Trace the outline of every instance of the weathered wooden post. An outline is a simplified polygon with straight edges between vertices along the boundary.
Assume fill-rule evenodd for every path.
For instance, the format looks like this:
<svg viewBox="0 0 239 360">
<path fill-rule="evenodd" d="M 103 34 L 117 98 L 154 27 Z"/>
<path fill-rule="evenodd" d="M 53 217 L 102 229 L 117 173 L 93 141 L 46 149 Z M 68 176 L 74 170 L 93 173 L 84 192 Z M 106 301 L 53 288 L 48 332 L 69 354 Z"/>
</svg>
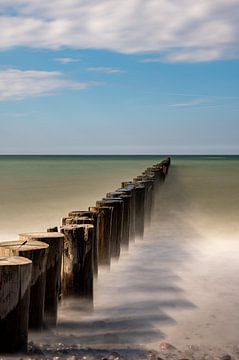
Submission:
<svg viewBox="0 0 239 360">
<path fill-rule="evenodd" d="M 168 173 L 168 169 L 170 165 L 171 161 L 170 157 L 168 157 L 168 158 L 161 162 L 161 163 L 163 167 L 163 172 L 165 176 L 166 177 Z"/>
<path fill-rule="evenodd" d="M 157 173 L 149 170 L 147 170 L 142 173 L 145 178 L 150 179 L 153 183 L 153 187 L 152 204 L 152 211 L 153 211 L 155 203 L 155 200 L 159 191 L 159 189 L 161 185 L 161 183 L 158 177 Z"/>
<path fill-rule="evenodd" d="M 97 238 L 98 244 L 99 264 L 101 266 L 105 266 L 110 267 L 111 253 L 111 238 L 112 220 L 114 208 L 112 207 L 108 207 L 104 206 L 106 207 L 97 207 L 90 208 L 91 211 L 95 211 L 97 214 Z"/>
<path fill-rule="evenodd" d="M 115 192 L 111 192 L 106 194 L 107 199 L 108 198 L 117 198 L 122 199 L 124 203 L 123 212 L 123 225 L 122 236 L 121 247 L 127 250 L 129 246 L 130 226 L 130 220 L 131 200 L 132 196 L 127 194 L 123 191 L 116 190 Z"/>
<path fill-rule="evenodd" d="M 160 165 L 154 165 L 152 169 L 152 171 L 156 171 L 157 175 L 158 175 L 159 181 L 160 183 L 164 183 L 165 179 L 165 172 L 163 166 L 164 165 L 158 164 Z"/>
<path fill-rule="evenodd" d="M 61 272 L 62 258 L 63 254 L 64 240 L 64 234 L 57 232 L 34 232 L 30 233 L 25 233 L 19 234 L 19 238 L 22 242 L 26 240 L 40 241 L 48 244 L 49 246 L 47 262 L 46 279 L 45 301 L 44 314 L 44 321 L 46 326 L 56 326 L 57 322 L 57 315 L 58 301 L 60 294 Z"/>
<path fill-rule="evenodd" d="M 123 208 L 124 204 L 123 200 L 114 198 L 105 198 L 100 201 L 96 201 L 96 207 L 113 207 L 114 209 L 112 215 L 112 226 L 111 247 L 111 257 L 115 258 L 119 258 L 120 254 L 120 248 L 122 239 L 123 221 Z"/>
<path fill-rule="evenodd" d="M 159 173 L 161 178 L 161 180 L 163 183 L 167 175 L 169 166 L 170 166 L 171 160 L 169 156 L 168 158 L 155 165 L 153 165 L 153 168 L 158 170 Z"/>
<path fill-rule="evenodd" d="M 94 211 L 86 210 L 77 210 L 69 212 L 68 217 L 62 219 L 62 225 L 79 224 L 90 224 L 94 225 L 94 229 L 95 229 L 94 233 L 93 244 L 93 264 L 94 276 L 97 277 L 98 275 L 98 256 L 99 258 L 98 251 L 97 234 L 96 230 L 97 226 L 97 215 Z"/>
<path fill-rule="evenodd" d="M 68 213 L 68 217 L 74 217 L 72 218 L 76 217 L 85 216 L 91 217 L 94 216 L 91 214 L 93 213 L 88 210 L 73 210 L 75 211 L 71 211 Z"/>
<path fill-rule="evenodd" d="M 58 232 L 58 227 L 56 226 L 53 227 L 49 228 L 48 227 L 47 232 Z"/>
<path fill-rule="evenodd" d="M 72 224 L 74 223 L 74 219 L 78 218 L 79 217 L 86 216 L 90 218 L 92 217 L 92 213 L 91 213 L 87 210 L 73 210 L 75 211 L 70 211 L 68 214 L 68 216 L 62 218 L 62 226 Z"/>
<path fill-rule="evenodd" d="M 161 169 L 159 168 L 154 167 L 150 167 L 146 169 L 144 173 L 147 175 L 150 174 L 154 174 L 155 178 L 156 177 L 158 184 L 161 180 Z"/>
<path fill-rule="evenodd" d="M 28 335 L 29 303 L 30 299 L 31 274 L 32 272 L 32 262 L 27 258 L 16 256 L 12 256 L 8 257 L 0 257 L 0 353 L 12 353 L 22 351 L 27 351 Z"/>
<path fill-rule="evenodd" d="M 0 243 L 0 256 L 20 256 L 25 257 L 32 261 L 32 271 L 31 284 L 30 295 L 29 318 L 29 328 L 34 329 L 42 329 L 44 322 L 44 307 L 45 295 L 46 273 L 47 258 L 49 245 L 45 243 L 38 241 L 21 241 L 17 240 L 15 241 L 8 241 Z"/>
<path fill-rule="evenodd" d="M 145 224 L 147 228 L 150 224 L 151 220 L 152 207 L 153 189 L 153 181 L 149 180 L 142 176 L 138 176 L 138 177 L 134 179 L 134 182 L 142 185 L 145 186 L 145 214 L 144 219 L 145 217 Z"/>
<path fill-rule="evenodd" d="M 142 183 L 146 182 L 149 184 L 148 191 L 148 209 L 149 213 L 148 220 L 148 225 L 150 225 L 152 214 L 153 214 L 154 204 L 156 193 L 156 186 L 155 181 L 156 183 L 155 177 L 152 175 L 143 175 L 139 177 L 140 181 L 144 182 Z"/>
<path fill-rule="evenodd" d="M 145 186 L 136 183 L 130 182 L 123 182 L 121 187 L 134 187 L 135 195 L 135 234 L 136 238 L 142 239 L 144 234 L 144 218 L 145 208 L 144 210 L 145 204 Z"/>
<path fill-rule="evenodd" d="M 135 187 L 132 182 L 123 182 L 122 185 L 122 187 L 117 189 L 117 191 L 122 191 L 126 194 L 131 196 L 131 201 L 130 218 L 130 235 L 129 237 L 131 242 L 135 241 L 135 218 L 136 214 L 135 203 Z"/>
<path fill-rule="evenodd" d="M 65 235 L 64 246 L 63 264 L 62 281 L 62 297 L 64 298 L 68 296 L 77 296 L 83 300 L 87 300 L 86 306 L 93 307 L 93 250 L 94 226 L 88 224 L 80 225 L 76 225 L 61 226 L 61 232 Z"/>
</svg>

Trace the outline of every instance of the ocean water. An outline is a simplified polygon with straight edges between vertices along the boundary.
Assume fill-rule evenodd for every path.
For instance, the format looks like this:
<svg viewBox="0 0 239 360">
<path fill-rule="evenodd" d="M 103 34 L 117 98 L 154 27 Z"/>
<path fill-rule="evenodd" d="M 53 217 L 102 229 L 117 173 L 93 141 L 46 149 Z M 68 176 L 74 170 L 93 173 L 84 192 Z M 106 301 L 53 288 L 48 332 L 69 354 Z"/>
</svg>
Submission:
<svg viewBox="0 0 239 360">
<path fill-rule="evenodd" d="M 62 304 L 59 313 L 59 325 L 56 331 L 44 332 L 40 335 L 31 335 L 34 342 L 47 343 L 79 344 L 84 347 L 122 349 L 159 349 L 160 341 L 166 341 L 181 349 L 189 345 L 232 351 L 238 352 L 239 319 L 238 315 L 239 295 L 239 156 L 173 156 L 169 174 L 157 197 L 151 226 L 147 231 L 143 240 L 130 245 L 129 252 L 123 252 L 118 262 L 112 264 L 110 271 L 101 270 L 98 279 L 95 283 L 95 311 L 91 314 L 80 313 L 76 302 Z M 0 191 L 0 240 L 15 238 L 19 232 L 44 230 L 47 226 L 58 225 L 60 218 L 73 209 L 84 209 L 91 206 L 107 192 L 119 187 L 121 181 L 130 179 L 164 157 L 155 156 L 119 157 L 0 157 L 1 186 Z"/>
<path fill-rule="evenodd" d="M 108 192 L 119 187 L 122 181 L 126 181 L 140 173 L 147 167 L 163 158 L 159 156 L 51 156 L 0 156 L 0 241 L 5 240 L 14 239 L 18 233 L 25 231 L 43 231 L 48 227 L 54 225 L 59 225 L 62 217 L 66 215 L 69 211 L 76 209 L 86 209 L 90 206 L 94 206 L 96 201 L 102 198 Z"/>
</svg>

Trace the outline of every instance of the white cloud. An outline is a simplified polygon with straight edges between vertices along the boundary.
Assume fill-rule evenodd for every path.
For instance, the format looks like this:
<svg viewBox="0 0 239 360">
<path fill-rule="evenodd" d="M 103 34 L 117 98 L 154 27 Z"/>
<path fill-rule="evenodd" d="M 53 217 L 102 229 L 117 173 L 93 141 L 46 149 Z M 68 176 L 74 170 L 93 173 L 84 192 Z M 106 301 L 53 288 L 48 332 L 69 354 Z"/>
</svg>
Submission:
<svg viewBox="0 0 239 360">
<path fill-rule="evenodd" d="M 168 106 L 173 107 L 182 108 L 198 106 L 208 103 L 208 100 L 203 98 L 202 99 L 198 98 L 200 99 L 195 99 L 187 102 L 171 104 Z"/>
<path fill-rule="evenodd" d="M 62 64 L 66 64 L 79 62 L 81 61 L 80 59 L 68 58 L 57 58 L 54 60 Z"/>
<path fill-rule="evenodd" d="M 31 97 L 44 96 L 51 95 L 62 89 L 83 90 L 91 85 L 87 83 L 84 83 L 68 80 L 63 77 L 62 73 L 58 72 L 42 71 L 36 71 L 32 70 L 24 71 L 16 69 L 8 69 L 6 70 L 0 70 L 0 101 L 19 100 Z"/>
<path fill-rule="evenodd" d="M 220 60 L 223 55 L 219 49 L 191 49 L 183 50 L 179 49 L 179 50 L 169 52 L 167 55 L 167 53 L 160 57 L 155 57 L 145 58 L 139 62 L 144 63 L 149 63 L 168 62 L 172 63 L 177 62 L 188 62 L 192 63 L 199 62 L 206 62 L 216 60 Z"/>
<path fill-rule="evenodd" d="M 1 28 L 0 48 L 5 49 L 18 46 L 25 46 L 36 48 L 58 49 L 65 47 L 77 49 L 84 49 L 89 48 L 110 50 L 128 54 L 133 53 L 152 53 L 159 54 L 163 61 L 175 62 L 180 61 L 206 61 L 239 58 L 239 16 L 238 12 L 239 0 L 202 0 L 198 2 L 187 0 L 123 0 L 119 1 L 111 0 L 43 0 L 39 1 L 29 0 L 0 0 L 1 16 L 0 20 Z"/>
<path fill-rule="evenodd" d="M 125 71 L 123 70 L 118 68 L 104 67 L 91 67 L 86 69 L 91 72 L 97 72 L 107 74 L 117 74 L 122 73 Z"/>
<path fill-rule="evenodd" d="M 199 108 L 207 108 L 226 107 L 224 106 L 230 107 L 231 110 L 234 107 L 238 107 L 239 105 L 238 101 L 238 97 L 213 96 L 206 96 L 199 98 L 195 98 L 195 99 L 182 102 L 172 103 L 174 104 L 169 104 L 169 107 L 173 108 L 182 109 L 188 109 L 196 107 Z M 192 96 L 196 96 L 194 95 L 185 95 L 185 96 L 190 98 Z M 180 96 L 184 96 L 184 95 L 180 95 Z"/>
</svg>

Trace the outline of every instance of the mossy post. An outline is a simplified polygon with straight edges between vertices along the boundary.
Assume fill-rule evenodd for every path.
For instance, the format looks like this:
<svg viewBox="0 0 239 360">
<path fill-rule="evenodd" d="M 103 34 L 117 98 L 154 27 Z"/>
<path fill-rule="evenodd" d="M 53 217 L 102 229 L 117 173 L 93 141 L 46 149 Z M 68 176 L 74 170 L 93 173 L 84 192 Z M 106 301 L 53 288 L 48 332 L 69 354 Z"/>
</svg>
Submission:
<svg viewBox="0 0 239 360">
<path fill-rule="evenodd" d="M 0 353 L 27 352 L 28 334 L 28 324 L 29 312 L 30 292 L 31 282 L 32 262 L 27 258 L 16 256 L 12 256 L 8 257 L 0 257 L 0 340 Z"/>
<path fill-rule="evenodd" d="M 89 224 L 85 224 L 83 225 L 68 225 L 61 227 L 61 232 L 65 235 L 64 246 L 62 281 L 62 297 L 65 298 L 69 296 L 77 296 L 83 300 L 86 300 L 87 306 L 92 307 L 93 305 L 93 248 L 94 226 Z"/>
<path fill-rule="evenodd" d="M 57 316 L 58 300 L 60 295 L 61 279 L 61 271 L 62 261 L 64 242 L 64 234 L 57 232 L 34 232 L 32 233 L 27 233 L 19 234 L 19 239 L 23 242 L 24 240 L 28 240 L 40 241 L 48 244 L 49 246 L 47 262 L 46 283 L 45 296 L 44 317 L 44 321 L 46 326 L 56 326 L 57 322 Z"/>
<path fill-rule="evenodd" d="M 17 240 L 15 241 L 8 241 L 0 243 L 0 256 L 20 256 L 25 257 L 32 261 L 32 271 L 31 282 L 30 295 L 29 318 L 29 328 L 33 329 L 38 330 L 42 329 L 44 324 L 44 312 L 45 292 L 46 276 L 47 258 L 49 245 L 45 243 L 38 241 L 27 240 L 23 241 Z"/>
<path fill-rule="evenodd" d="M 96 229 L 98 245 L 99 262 L 99 266 L 110 267 L 111 259 L 111 235 L 112 223 L 112 219 L 114 208 L 112 207 L 108 207 L 104 206 L 106 207 L 93 207 L 89 209 L 95 212 L 96 212 L 97 216 L 97 229 Z"/>
</svg>

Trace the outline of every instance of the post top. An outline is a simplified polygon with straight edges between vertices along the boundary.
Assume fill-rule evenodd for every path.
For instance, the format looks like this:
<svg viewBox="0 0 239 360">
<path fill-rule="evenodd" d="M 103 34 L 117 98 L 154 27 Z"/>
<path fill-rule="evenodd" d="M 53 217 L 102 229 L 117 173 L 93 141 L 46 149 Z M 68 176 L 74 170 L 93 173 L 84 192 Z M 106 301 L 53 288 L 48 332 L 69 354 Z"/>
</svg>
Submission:
<svg viewBox="0 0 239 360">
<path fill-rule="evenodd" d="M 75 220 L 93 220 L 93 219 L 87 216 L 80 216 L 75 218 L 77 219 Z"/>
<path fill-rule="evenodd" d="M 69 217 L 76 216 L 87 216 L 91 215 L 91 211 L 87 210 L 72 210 L 74 211 L 70 211 L 68 214 Z"/>
<path fill-rule="evenodd" d="M 104 198 L 100 201 L 99 202 L 104 204 L 113 203 L 111 204 L 116 203 L 124 203 L 122 202 L 124 201 L 119 198 L 110 197 L 108 198 Z"/>
<path fill-rule="evenodd" d="M 97 209 L 98 211 L 103 210 L 109 210 L 107 209 L 113 210 L 114 208 L 110 206 L 105 206 L 101 205 L 103 206 L 98 206 Z"/>
<path fill-rule="evenodd" d="M 13 266 L 30 264 L 33 262 L 27 258 L 19 256 L 1 256 L 0 259 L 0 266 Z"/>
<path fill-rule="evenodd" d="M 39 239 L 48 238 L 61 238 L 63 237 L 62 233 L 58 232 L 28 232 L 26 233 L 21 233 L 19 234 L 19 238 L 25 238 L 34 239 L 41 238 Z"/>
<path fill-rule="evenodd" d="M 130 198 L 131 194 L 128 194 L 127 191 L 121 190 L 122 189 L 117 189 L 117 190 L 110 192 L 106 194 L 107 198 L 113 197 L 113 198 L 117 197 L 115 198 L 122 196 L 127 196 L 125 197 L 129 196 Z"/>
<path fill-rule="evenodd" d="M 40 241 L 30 240 L 13 240 L 15 241 L 10 241 L 0 242 L 0 248 L 4 248 L 12 250 L 27 251 L 38 250 L 42 249 L 46 249 L 50 246 L 49 245 L 45 243 Z"/>
<path fill-rule="evenodd" d="M 70 225 L 65 225 L 61 226 L 61 230 L 70 230 L 82 228 L 86 229 L 86 230 L 94 228 L 94 225 L 90 224 L 68 224 Z"/>
</svg>

